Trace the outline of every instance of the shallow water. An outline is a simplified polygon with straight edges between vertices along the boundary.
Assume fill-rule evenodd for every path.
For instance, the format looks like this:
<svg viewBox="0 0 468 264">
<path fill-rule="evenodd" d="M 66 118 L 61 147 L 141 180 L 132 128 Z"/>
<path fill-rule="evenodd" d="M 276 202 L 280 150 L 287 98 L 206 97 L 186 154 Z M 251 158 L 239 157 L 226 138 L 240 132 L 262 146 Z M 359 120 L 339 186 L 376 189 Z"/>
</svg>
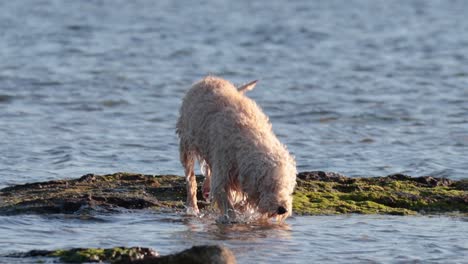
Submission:
<svg viewBox="0 0 468 264">
<path fill-rule="evenodd" d="M 224 245 L 232 249 L 240 263 L 465 263 L 468 256 L 468 244 L 466 237 L 468 226 L 466 218 L 436 217 L 368 216 L 355 215 L 341 216 L 296 217 L 289 219 L 287 224 L 266 226 L 246 225 L 218 225 L 210 220 L 188 218 L 178 215 L 165 215 L 133 212 L 133 213 L 114 215 L 102 215 L 96 218 L 78 219 L 60 215 L 47 217 L 33 215 L 9 217 L 0 217 L 0 224 L 15 224 L 18 228 L 8 229 L 2 228 L 1 233 L 10 238 L 8 243 L 0 239 L 0 254 L 37 249 L 47 249 L 63 247 L 112 247 L 117 245 L 154 247 L 161 254 L 167 254 L 199 244 L 217 244 Z M 35 263 L 38 258 L 20 259 L 0 257 L 0 263 Z"/>
<path fill-rule="evenodd" d="M 0 1 L 0 187 L 27 182 L 77 177 L 87 173 L 106 173 L 126 171 L 154 174 L 165 173 L 182 174 L 174 129 L 181 98 L 191 84 L 208 73 L 220 75 L 238 84 L 255 79 L 261 80 L 250 94 L 269 115 L 276 133 L 296 157 L 299 171 L 320 169 L 339 172 L 351 176 L 378 176 L 400 172 L 416 176 L 425 175 L 442 176 L 455 179 L 466 178 L 468 150 L 468 9 L 465 1 L 389 1 L 379 0 L 327 1 L 201 1 L 196 4 L 192 1 L 81 1 Z M 219 227 L 195 222 L 193 232 L 181 217 L 165 222 L 159 215 L 133 214 L 101 217 L 106 220 L 94 222 L 63 217 L 47 218 L 36 216 L 2 217 L 0 239 L 3 250 L 77 246 L 114 246 L 127 242 L 133 245 L 152 245 L 163 253 L 188 247 L 193 243 L 215 241 L 230 245 L 244 262 L 278 257 L 278 261 L 287 261 L 279 255 L 292 253 L 291 261 L 357 262 L 462 261 L 467 249 L 466 240 L 459 238 L 468 226 L 463 219 L 417 217 L 413 218 L 357 216 L 343 217 L 299 217 L 289 221 L 289 229 L 247 228 L 245 232 L 236 230 L 219 231 Z M 133 232 L 119 238 L 121 228 Z M 31 240 L 23 239 L 28 232 L 33 234 Z M 361 240 L 361 233 L 371 238 Z"/>
</svg>

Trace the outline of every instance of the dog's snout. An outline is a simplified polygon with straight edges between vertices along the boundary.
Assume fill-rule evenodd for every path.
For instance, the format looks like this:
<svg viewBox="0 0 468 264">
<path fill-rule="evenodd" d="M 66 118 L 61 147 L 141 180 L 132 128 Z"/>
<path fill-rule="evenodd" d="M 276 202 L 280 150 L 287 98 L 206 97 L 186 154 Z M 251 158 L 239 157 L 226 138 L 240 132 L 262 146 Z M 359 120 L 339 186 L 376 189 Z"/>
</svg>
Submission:
<svg viewBox="0 0 468 264">
<path fill-rule="evenodd" d="M 279 206 L 277 210 L 277 214 L 279 215 L 283 215 L 283 214 L 287 213 L 287 209 L 285 207 L 281 206 Z"/>
</svg>

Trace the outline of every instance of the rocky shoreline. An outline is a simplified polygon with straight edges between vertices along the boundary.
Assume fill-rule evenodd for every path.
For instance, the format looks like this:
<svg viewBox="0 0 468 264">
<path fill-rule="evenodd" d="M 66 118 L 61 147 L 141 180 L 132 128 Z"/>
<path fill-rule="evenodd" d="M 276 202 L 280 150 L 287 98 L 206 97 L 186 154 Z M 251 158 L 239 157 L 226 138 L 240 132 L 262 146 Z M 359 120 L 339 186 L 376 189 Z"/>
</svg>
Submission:
<svg viewBox="0 0 468 264">
<path fill-rule="evenodd" d="M 468 180 L 456 181 L 444 178 L 426 177 L 411 177 L 400 173 L 383 177 L 353 178 L 331 172 L 313 171 L 298 173 L 293 205 L 294 213 L 300 215 L 344 214 L 348 213 L 369 214 L 396 214 L 401 215 L 455 213 L 468 214 Z M 167 212 L 183 211 L 186 197 L 184 177 L 173 175 L 148 175 L 129 173 L 115 173 L 107 175 L 88 174 L 76 179 L 39 182 L 7 187 L 0 190 L 0 215 L 25 214 L 73 214 L 88 213 L 96 209 L 110 211 L 122 209 L 146 209 Z M 203 201 L 200 188 L 203 177 L 197 175 L 199 208 L 204 209 L 208 204 Z"/>
</svg>

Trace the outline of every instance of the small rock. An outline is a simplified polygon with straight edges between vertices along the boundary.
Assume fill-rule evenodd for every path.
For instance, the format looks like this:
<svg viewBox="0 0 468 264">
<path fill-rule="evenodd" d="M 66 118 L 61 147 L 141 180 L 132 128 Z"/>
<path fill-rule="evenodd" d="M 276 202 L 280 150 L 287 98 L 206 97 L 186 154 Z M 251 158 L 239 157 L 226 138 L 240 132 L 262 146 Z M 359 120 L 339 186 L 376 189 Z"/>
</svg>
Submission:
<svg viewBox="0 0 468 264">
<path fill-rule="evenodd" d="M 123 260 L 113 263 L 116 264 L 176 264 L 180 263 L 203 264 L 236 264 L 236 258 L 231 250 L 223 246 L 219 246 L 195 246 L 191 248 L 178 253 L 173 254 L 165 256 L 157 257 L 147 257 L 143 259 L 133 260 Z"/>
<path fill-rule="evenodd" d="M 94 182 L 92 181 L 96 180 L 96 178 L 94 174 L 87 174 L 83 176 L 78 179 L 79 182 Z"/>
<path fill-rule="evenodd" d="M 355 180 L 355 179 L 347 177 L 341 174 L 334 172 L 315 171 L 312 171 L 308 172 L 302 172 L 297 175 L 297 179 L 298 178 L 305 181 L 312 181 L 310 180 L 329 182 L 336 182 L 350 184 L 356 181 Z"/>
<path fill-rule="evenodd" d="M 413 179 L 418 182 L 432 187 L 439 186 L 449 186 L 454 182 L 446 178 L 437 178 L 430 176 L 424 176 L 422 177 L 417 177 Z"/>
</svg>

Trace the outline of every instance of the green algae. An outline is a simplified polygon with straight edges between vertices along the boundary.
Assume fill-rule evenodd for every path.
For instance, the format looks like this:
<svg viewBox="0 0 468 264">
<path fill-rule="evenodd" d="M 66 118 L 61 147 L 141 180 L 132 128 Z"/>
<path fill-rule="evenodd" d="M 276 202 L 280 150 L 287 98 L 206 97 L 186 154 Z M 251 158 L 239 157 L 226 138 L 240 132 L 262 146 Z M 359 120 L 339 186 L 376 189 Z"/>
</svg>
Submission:
<svg viewBox="0 0 468 264">
<path fill-rule="evenodd" d="M 105 249 L 95 248 L 89 248 L 87 249 L 64 250 L 57 250 L 52 252 L 47 256 L 54 257 L 59 257 L 62 262 L 75 263 L 92 262 L 96 262 L 103 261 L 107 260 L 106 254 L 104 253 Z"/>
<path fill-rule="evenodd" d="M 460 183 L 434 178 L 413 178 L 402 175 L 395 176 L 368 178 L 349 178 L 344 176 L 330 175 L 323 175 L 319 176 L 319 172 L 303 173 L 298 175 L 298 184 L 294 194 L 293 209 L 295 213 L 312 215 L 323 214 L 344 214 L 348 213 L 367 214 L 384 214 L 411 215 L 419 213 L 429 213 L 433 214 L 451 212 L 468 213 L 468 192 L 459 187 Z"/>
</svg>

